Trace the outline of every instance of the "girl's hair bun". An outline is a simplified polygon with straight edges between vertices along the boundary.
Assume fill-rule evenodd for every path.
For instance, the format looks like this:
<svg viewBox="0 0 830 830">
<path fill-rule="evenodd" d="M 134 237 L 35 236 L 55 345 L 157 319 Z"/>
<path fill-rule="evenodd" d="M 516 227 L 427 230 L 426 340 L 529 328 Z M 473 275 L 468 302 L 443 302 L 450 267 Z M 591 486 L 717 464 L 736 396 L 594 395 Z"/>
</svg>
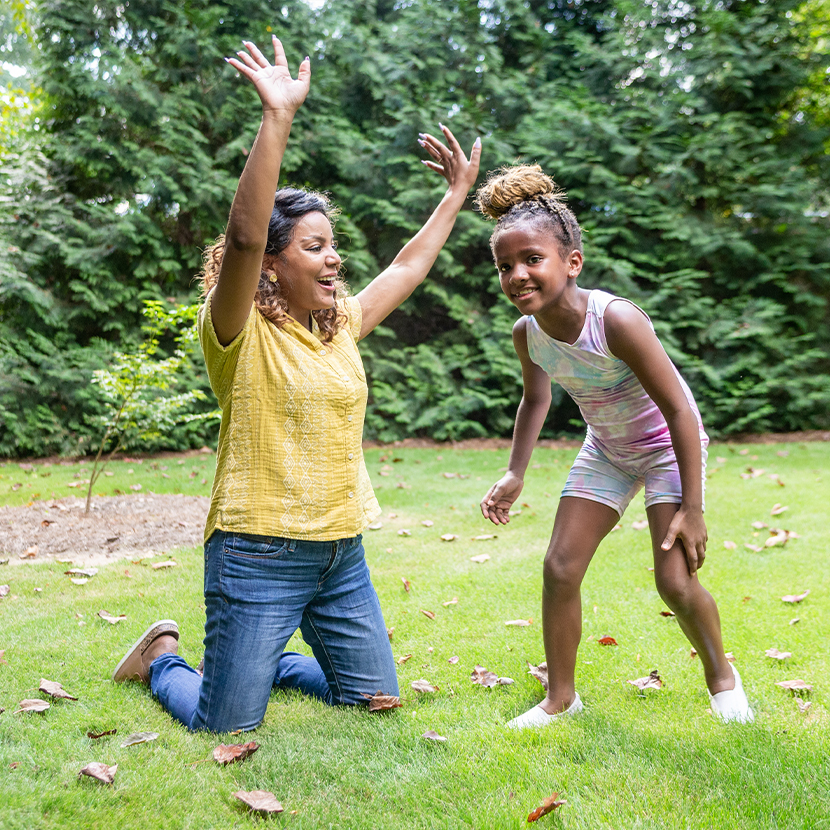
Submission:
<svg viewBox="0 0 830 830">
<path fill-rule="evenodd" d="M 551 177 L 545 174 L 539 165 L 518 165 L 504 167 L 490 173 L 487 180 L 476 192 L 475 207 L 488 218 L 497 220 L 508 212 L 517 204 L 538 199 L 547 195 L 557 197 L 561 192 Z"/>
</svg>

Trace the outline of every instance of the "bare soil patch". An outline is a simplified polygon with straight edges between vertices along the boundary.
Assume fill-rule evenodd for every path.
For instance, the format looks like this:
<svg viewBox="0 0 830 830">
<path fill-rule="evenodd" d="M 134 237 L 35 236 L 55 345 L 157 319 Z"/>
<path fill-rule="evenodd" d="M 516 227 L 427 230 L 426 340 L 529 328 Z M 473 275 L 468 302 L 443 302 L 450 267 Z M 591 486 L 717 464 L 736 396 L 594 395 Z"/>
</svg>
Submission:
<svg viewBox="0 0 830 830">
<path fill-rule="evenodd" d="M 132 559 L 167 553 L 178 548 L 201 546 L 210 499 L 206 497 L 146 494 L 95 498 L 89 515 L 84 514 L 85 499 L 76 497 L 39 501 L 24 506 L 0 507 L 0 559 L 8 558 L 10 564 L 44 561 L 51 559 L 71 560 L 73 564 L 96 566 L 126 558 Z"/>
</svg>

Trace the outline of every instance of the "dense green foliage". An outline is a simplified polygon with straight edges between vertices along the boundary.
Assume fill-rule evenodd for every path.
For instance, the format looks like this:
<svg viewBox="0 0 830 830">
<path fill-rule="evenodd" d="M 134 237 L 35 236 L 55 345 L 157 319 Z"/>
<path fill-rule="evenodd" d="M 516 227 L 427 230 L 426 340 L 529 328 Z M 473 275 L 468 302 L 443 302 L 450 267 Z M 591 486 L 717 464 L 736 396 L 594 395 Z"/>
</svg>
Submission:
<svg viewBox="0 0 830 830">
<path fill-rule="evenodd" d="M 418 132 L 447 122 L 467 147 L 481 134 L 486 170 L 519 158 L 539 161 L 570 193 L 572 206 L 587 231 L 583 284 L 627 295 L 653 314 L 658 331 L 696 393 L 708 427 L 718 433 L 827 427 L 830 423 L 828 198 L 830 126 L 827 110 L 828 5 L 825 0 L 703 0 L 694 4 L 670 0 L 487 0 L 337 1 L 313 11 L 305 2 L 209 2 L 40 0 L 29 59 L 39 91 L 33 121 L 6 146 L 0 188 L 0 455 L 71 451 L 87 445 L 97 398 L 88 377 L 118 349 L 136 340 L 143 300 L 195 301 L 200 249 L 220 232 L 259 120 L 257 96 L 220 59 L 238 49 L 242 37 L 264 41 L 272 29 L 283 39 L 292 66 L 312 54 L 312 90 L 295 123 L 283 170 L 285 182 L 329 190 L 344 212 L 338 226 L 351 288 L 358 289 L 383 267 L 432 210 L 442 185 L 419 164 Z M 500 296 L 489 255 L 487 223 L 467 209 L 425 285 L 363 345 L 372 391 L 366 434 L 386 440 L 419 433 L 440 438 L 508 434 L 521 388 L 509 333 L 517 312 Z M 576 407 L 557 393 L 547 432 L 576 431 Z M 181 446 L 213 437 L 177 433 L 168 440 Z"/>
</svg>

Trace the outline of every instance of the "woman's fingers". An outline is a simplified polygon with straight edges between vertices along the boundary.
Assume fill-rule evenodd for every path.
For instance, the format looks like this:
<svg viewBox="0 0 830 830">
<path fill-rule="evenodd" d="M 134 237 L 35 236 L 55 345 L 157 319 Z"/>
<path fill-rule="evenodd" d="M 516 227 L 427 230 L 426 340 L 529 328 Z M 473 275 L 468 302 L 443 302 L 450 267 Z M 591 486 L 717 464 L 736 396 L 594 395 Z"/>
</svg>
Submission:
<svg viewBox="0 0 830 830">
<path fill-rule="evenodd" d="M 287 61 L 283 47 L 280 40 L 274 35 L 272 35 L 272 40 L 274 52 L 274 65 L 277 66 L 281 65 L 288 68 Z"/>
<path fill-rule="evenodd" d="M 439 126 L 447 140 L 451 152 L 459 154 L 463 156 L 463 153 L 459 144 L 452 132 L 444 125 L 439 123 Z"/>
<path fill-rule="evenodd" d="M 265 68 L 269 66 L 269 63 L 254 42 L 246 41 L 242 42 L 249 51 L 254 62 L 260 68 Z"/>
<path fill-rule="evenodd" d="M 253 72 L 255 72 L 262 68 L 247 52 L 240 51 L 236 53 L 239 60 L 249 69 Z"/>
</svg>

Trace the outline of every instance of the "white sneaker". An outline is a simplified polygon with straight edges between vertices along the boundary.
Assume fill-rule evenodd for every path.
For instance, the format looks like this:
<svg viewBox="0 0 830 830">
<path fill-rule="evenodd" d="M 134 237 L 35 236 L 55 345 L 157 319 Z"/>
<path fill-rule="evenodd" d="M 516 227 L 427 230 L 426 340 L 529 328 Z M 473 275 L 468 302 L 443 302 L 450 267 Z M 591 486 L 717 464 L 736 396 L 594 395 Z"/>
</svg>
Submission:
<svg viewBox="0 0 830 830">
<path fill-rule="evenodd" d="M 516 729 L 522 729 L 540 727 L 549 724 L 558 719 L 568 715 L 574 715 L 583 711 L 583 705 L 577 693 L 573 702 L 566 710 L 552 715 L 547 713 L 538 705 L 510 721 L 505 725 L 509 728 Z"/>
<path fill-rule="evenodd" d="M 741 723 L 754 723 L 754 715 L 742 686 L 740 675 L 735 667 L 731 666 L 735 679 L 735 687 L 731 690 L 723 691 L 713 695 L 709 692 L 710 706 L 713 716 L 726 723 L 736 722 Z"/>
</svg>

